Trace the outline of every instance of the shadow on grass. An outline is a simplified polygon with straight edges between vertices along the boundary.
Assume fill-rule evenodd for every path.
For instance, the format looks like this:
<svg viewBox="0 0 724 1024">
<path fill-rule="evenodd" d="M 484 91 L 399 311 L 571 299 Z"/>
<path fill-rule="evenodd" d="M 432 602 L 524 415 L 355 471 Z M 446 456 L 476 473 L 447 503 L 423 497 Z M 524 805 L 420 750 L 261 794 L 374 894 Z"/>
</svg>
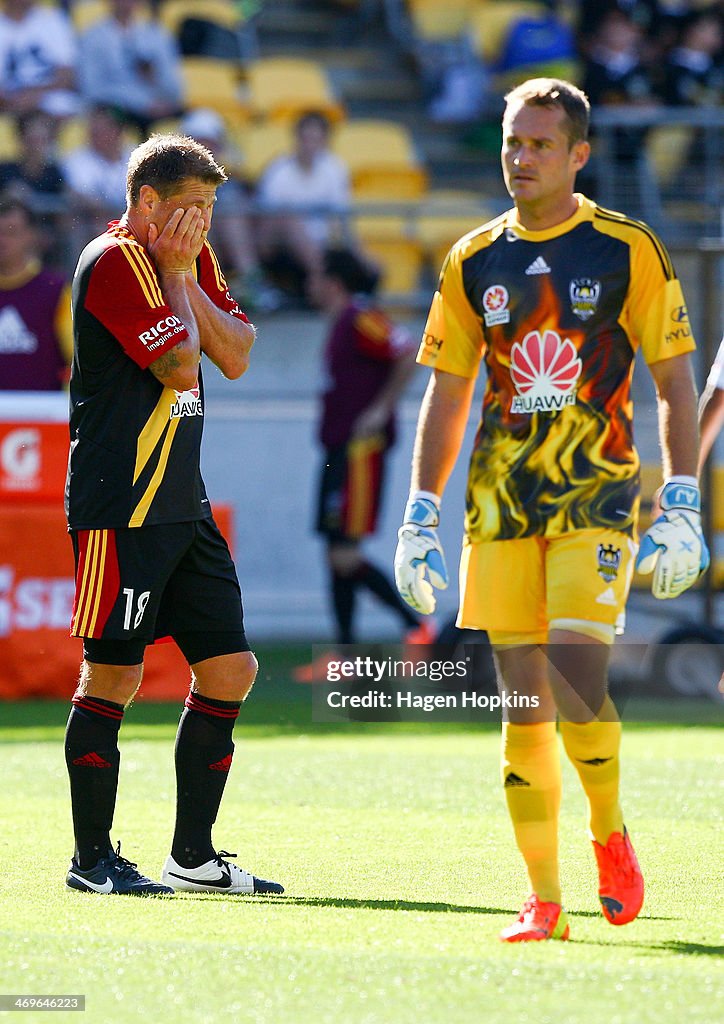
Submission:
<svg viewBox="0 0 724 1024">
<path fill-rule="evenodd" d="M 670 953 L 678 955 L 709 956 L 721 957 L 724 953 L 724 946 L 685 942 L 680 940 L 667 940 L 662 942 L 598 941 L 587 939 L 575 939 L 576 944 L 596 946 L 615 947 L 623 947 L 640 950 L 650 955 L 660 953 Z M 647 918 L 647 920 L 661 920 L 661 918 Z"/>
<path fill-rule="evenodd" d="M 493 908 L 477 906 L 452 904 L 441 902 L 422 902 L 403 900 L 383 900 L 334 897 L 318 897 L 259 895 L 250 898 L 258 901 L 260 899 L 275 906 L 296 906 L 345 909 L 379 910 L 384 911 L 444 913 L 487 915 L 509 914 L 514 915 L 519 911 L 503 908 Z M 210 894 L 186 892 L 180 892 L 176 895 L 186 899 L 207 901 Z M 217 895 L 226 899 L 236 900 L 239 896 L 225 897 L 221 893 Z"/>
<path fill-rule="evenodd" d="M 500 907 L 495 908 L 472 905 L 462 905 L 439 902 L 424 902 L 404 900 L 384 900 L 331 897 L 320 897 L 265 894 L 257 894 L 249 898 L 276 906 L 300 906 L 408 912 L 448 913 L 486 915 L 495 915 L 499 914 L 515 916 L 519 913 L 519 909 Z M 176 895 L 186 899 L 206 901 L 210 897 L 238 900 L 239 895 L 227 896 L 222 893 L 214 894 L 183 892 L 179 891 Z M 599 911 L 567 911 L 570 918 L 602 918 Z M 645 921 L 669 921 L 678 919 L 664 916 L 646 915 Z M 587 944 L 610 945 L 610 943 L 587 940 Z M 652 948 L 646 944 L 639 944 L 643 948 Z M 682 948 L 682 952 L 695 951 L 693 947 L 689 951 Z M 701 951 L 708 950 L 708 947 L 700 947 Z M 716 949 L 722 947 L 711 947 L 712 951 Z M 636 942 L 627 944 L 637 946 Z M 663 945 L 675 945 L 674 942 Z"/>
</svg>

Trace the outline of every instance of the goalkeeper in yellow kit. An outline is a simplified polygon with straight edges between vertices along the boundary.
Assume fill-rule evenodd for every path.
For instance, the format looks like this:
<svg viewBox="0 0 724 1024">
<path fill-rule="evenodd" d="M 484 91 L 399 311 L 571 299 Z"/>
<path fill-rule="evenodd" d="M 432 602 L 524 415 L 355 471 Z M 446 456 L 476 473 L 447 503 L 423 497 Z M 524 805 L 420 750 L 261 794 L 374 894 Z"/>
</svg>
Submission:
<svg viewBox="0 0 724 1024">
<path fill-rule="evenodd" d="M 493 645 L 500 691 L 538 696 L 538 708 L 510 709 L 503 724 L 502 779 L 516 840 L 527 867 L 532 892 L 516 921 L 500 934 L 504 942 L 568 938 L 569 930 L 560 890 L 557 837 L 561 785 L 557 718 L 565 751 L 575 767 L 587 797 L 603 915 L 615 926 L 634 920 L 643 904 L 643 880 L 619 804 L 620 720 L 607 692 L 607 666 L 615 632 L 620 631 L 635 560 L 641 572 L 653 572 L 654 595 L 672 598 L 694 583 L 709 561 L 701 529 L 697 465 L 697 409 L 689 355 L 694 345 L 680 285 L 664 246 L 646 225 L 604 209 L 574 191 L 575 176 L 588 160 L 589 101 L 574 85 L 554 79 L 533 79 L 509 93 L 503 120 L 502 167 L 514 208 L 459 240 L 446 257 L 417 359 L 433 369 L 418 421 L 410 495 L 395 557 L 396 585 L 411 606 L 428 614 L 434 609 L 433 587 L 447 587 L 447 571 L 436 531 L 442 493 L 460 448 L 481 359 L 488 371 L 482 416 L 470 462 L 460 580 L 459 627 L 487 630 Z M 633 442 L 630 388 L 635 352 L 640 349 L 652 375 L 657 393 L 664 483 L 660 496 L 661 514 L 638 546 L 639 460 Z"/>
</svg>

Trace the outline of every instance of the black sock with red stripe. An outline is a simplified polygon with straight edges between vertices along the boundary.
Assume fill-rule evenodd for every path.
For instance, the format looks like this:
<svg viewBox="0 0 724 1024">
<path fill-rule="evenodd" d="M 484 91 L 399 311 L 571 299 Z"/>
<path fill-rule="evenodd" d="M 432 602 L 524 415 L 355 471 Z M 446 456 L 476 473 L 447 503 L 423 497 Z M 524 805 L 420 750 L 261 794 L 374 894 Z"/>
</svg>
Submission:
<svg viewBox="0 0 724 1024">
<path fill-rule="evenodd" d="M 113 820 L 117 792 L 120 758 L 118 747 L 118 735 L 124 712 L 124 705 L 91 696 L 74 695 L 65 735 L 65 757 L 69 775 L 73 823 L 75 838 L 75 857 L 82 869 L 87 870 L 95 866 L 100 859 L 106 856 L 111 848 L 110 832 Z"/>
<path fill-rule="evenodd" d="M 341 644 L 353 644 L 353 622 L 357 584 L 355 577 L 331 572 L 331 589 L 332 601 L 337 629 L 337 641 Z"/>
<path fill-rule="evenodd" d="M 211 859 L 216 854 L 211 840 L 211 830 L 216 818 L 232 761 L 234 748 L 232 734 L 235 721 L 238 717 L 241 701 L 220 701 L 192 691 L 186 699 L 177 734 L 175 750 L 177 789 L 176 823 L 171 854 L 178 864 L 190 868 L 197 867 Z"/>
<path fill-rule="evenodd" d="M 405 603 L 392 583 L 377 567 L 368 562 L 363 562 L 355 574 L 355 578 L 359 584 L 368 589 L 382 603 L 396 612 L 408 627 L 413 628 L 419 626 L 419 619 L 406 603 Z"/>
</svg>

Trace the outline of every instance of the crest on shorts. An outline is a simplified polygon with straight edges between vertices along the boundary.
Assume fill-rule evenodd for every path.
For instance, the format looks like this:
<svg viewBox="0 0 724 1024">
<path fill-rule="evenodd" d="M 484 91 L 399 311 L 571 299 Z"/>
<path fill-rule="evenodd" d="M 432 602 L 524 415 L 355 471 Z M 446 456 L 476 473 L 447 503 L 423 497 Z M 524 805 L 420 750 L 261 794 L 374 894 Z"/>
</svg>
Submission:
<svg viewBox="0 0 724 1024">
<path fill-rule="evenodd" d="M 571 281 L 569 287 L 572 312 L 583 321 L 590 319 L 596 312 L 601 291 L 600 281 L 587 278 L 579 278 Z"/>
<path fill-rule="evenodd" d="M 598 573 L 607 583 L 611 583 L 617 578 L 622 556 L 622 550 L 610 544 L 599 544 L 597 549 L 598 569 Z"/>
</svg>

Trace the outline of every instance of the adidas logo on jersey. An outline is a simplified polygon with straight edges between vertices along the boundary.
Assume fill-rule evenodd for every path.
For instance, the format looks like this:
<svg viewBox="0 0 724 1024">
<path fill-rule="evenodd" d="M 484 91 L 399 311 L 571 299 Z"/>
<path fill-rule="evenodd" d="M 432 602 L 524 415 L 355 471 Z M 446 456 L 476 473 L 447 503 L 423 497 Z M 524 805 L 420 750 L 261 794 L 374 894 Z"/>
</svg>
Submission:
<svg viewBox="0 0 724 1024">
<path fill-rule="evenodd" d="M 546 274 L 551 272 L 551 269 L 542 256 L 538 256 L 528 267 L 525 271 L 525 275 L 533 275 Z"/>
</svg>

